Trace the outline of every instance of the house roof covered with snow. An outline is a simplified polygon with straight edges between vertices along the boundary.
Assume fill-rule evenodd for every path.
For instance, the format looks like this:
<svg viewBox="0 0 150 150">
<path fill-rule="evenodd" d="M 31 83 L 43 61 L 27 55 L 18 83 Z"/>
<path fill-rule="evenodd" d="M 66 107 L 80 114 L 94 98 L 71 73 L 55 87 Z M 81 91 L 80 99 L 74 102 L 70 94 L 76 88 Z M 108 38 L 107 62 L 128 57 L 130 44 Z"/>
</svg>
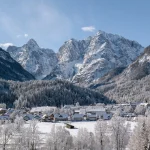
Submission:
<svg viewBox="0 0 150 150">
<path fill-rule="evenodd" d="M 75 114 L 74 113 L 73 118 L 83 118 L 85 116 L 82 114 Z"/>
<path fill-rule="evenodd" d="M 59 113 L 55 114 L 54 113 L 54 118 L 68 118 L 68 114 L 62 113 L 59 114 Z"/>
<path fill-rule="evenodd" d="M 106 111 L 106 109 L 101 107 L 102 108 L 90 109 L 86 109 L 87 112 L 99 112 Z"/>
<path fill-rule="evenodd" d="M 53 111 L 57 108 L 56 107 L 44 106 L 42 107 L 34 107 L 29 111 L 32 112 L 40 112 Z"/>
</svg>

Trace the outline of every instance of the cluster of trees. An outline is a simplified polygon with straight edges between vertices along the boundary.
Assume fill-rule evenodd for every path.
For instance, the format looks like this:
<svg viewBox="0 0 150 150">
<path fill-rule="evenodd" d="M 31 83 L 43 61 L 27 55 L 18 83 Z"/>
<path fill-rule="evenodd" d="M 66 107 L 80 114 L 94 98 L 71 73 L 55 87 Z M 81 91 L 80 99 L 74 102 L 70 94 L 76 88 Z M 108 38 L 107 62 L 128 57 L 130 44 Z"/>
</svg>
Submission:
<svg viewBox="0 0 150 150">
<path fill-rule="evenodd" d="M 58 107 L 65 104 L 74 104 L 79 101 L 80 105 L 87 105 L 100 102 L 105 103 L 109 103 L 109 101 L 106 97 L 99 93 L 88 89 L 79 87 L 72 84 L 66 81 L 57 80 L 53 81 L 40 81 L 34 80 L 36 81 L 18 82 L 1 80 L 0 83 L 0 103 L 6 103 L 8 107 L 12 107 L 13 102 L 16 101 L 15 103 L 19 106 L 21 107 L 46 106 L 56 106 Z"/>
<path fill-rule="evenodd" d="M 35 120 L 31 122 L 30 123 L 27 127 L 24 126 L 24 122 L 23 118 L 19 117 L 17 117 L 14 123 L 10 123 L 9 121 L 4 124 L 0 126 L 0 149 L 5 150 L 9 150 L 7 149 L 14 150 L 36 150 L 36 149 L 38 146 L 40 138 L 40 135 L 38 130 L 37 121 Z"/>
<path fill-rule="evenodd" d="M 114 119 L 111 123 L 110 125 L 103 121 L 98 121 L 95 126 L 95 132 L 93 133 L 84 128 L 79 129 L 78 132 L 77 136 L 72 136 L 69 131 L 64 128 L 66 127 L 58 126 L 60 127 L 54 125 L 49 134 L 44 135 L 39 132 L 38 127 L 38 122 L 34 120 L 29 123 L 24 125 L 24 121 L 21 117 L 17 117 L 14 123 L 7 123 L 1 126 L 0 127 L 0 148 L 4 150 L 10 149 L 11 150 L 36 150 L 40 149 L 45 150 L 79 150 L 83 149 L 88 150 L 108 150 L 112 149 L 117 150 L 125 150 L 128 144 L 129 138 L 129 133 L 128 135 L 129 127 L 129 126 L 124 124 L 124 121 L 119 118 Z"/>
<path fill-rule="evenodd" d="M 116 79 L 111 81 L 104 85 L 98 87 L 97 90 L 102 93 L 111 100 L 114 100 L 119 103 L 128 102 L 150 102 L 150 75 L 147 76 L 141 79 L 137 80 L 126 80 L 119 78 Z"/>
<path fill-rule="evenodd" d="M 132 133 L 132 134 L 129 141 L 129 146 L 128 146 L 130 150 L 149 150 L 150 148 L 150 118 L 148 117 L 144 118 L 140 118 L 138 121 L 137 125 Z"/>
<path fill-rule="evenodd" d="M 14 123 L 7 122 L 0 126 L 0 149 L 5 150 L 9 149 L 12 150 L 41 150 L 39 149 L 46 150 L 61 150 L 59 149 L 68 150 L 79 150 L 83 149 L 88 150 L 127 150 L 125 149 L 134 150 L 150 150 L 150 118 L 138 118 L 138 122 L 134 123 L 134 130 L 125 120 L 116 117 L 112 120 L 108 122 L 102 121 L 97 121 L 94 132 L 90 132 L 84 128 L 79 128 L 77 136 L 72 136 L 68 130 L 67 131 L 65 127 L 53 125 L 50 133 L 44 135 L 38 131 L 38 123 L 36 120 L 32 120 L 29 124 L 24 124 L 22 117 L 17 117 Z"/>
</svg>

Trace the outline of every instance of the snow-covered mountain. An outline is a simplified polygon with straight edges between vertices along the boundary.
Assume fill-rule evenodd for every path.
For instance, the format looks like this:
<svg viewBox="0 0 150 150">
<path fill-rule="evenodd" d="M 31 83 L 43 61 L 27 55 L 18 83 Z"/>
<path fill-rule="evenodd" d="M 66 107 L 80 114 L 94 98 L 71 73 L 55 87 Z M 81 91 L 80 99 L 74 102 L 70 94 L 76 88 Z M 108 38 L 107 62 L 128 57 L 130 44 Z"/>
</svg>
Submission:
<svg viewBox="0 0 150 150">
<path fill-rule="evenodd" d="M 119 67 L 125 67 L 132 63 L 143 51 L 144 48 L 137 42 L 126 39 L 123 37 L 101 31 L 99 31 L 95 36 L 91 36 L 83 40 L 79 40 L 71 39 L 67 41 L 62 45 L 57 53 L 56 53 L 50 49 L 46 49 L 40 48 L 36 42 L 32 39 L 26 44 L 21 47 L 10 46 L 7 50 L 13 58 L 17 61 L 22 65 L 24 69 L 33 74 L 38 80 L 43 78 L 48 80 L 52 80 L 57 78 L 62 79 L 68 80 L 74 83 L 79 84 L 83 86 L 87 86 L 93 82 L 93 83 L 101 77 L 108 73 L 109 71 Z"/>
<path fill-rule="evenodd" d="M 125 38 L 118 35 L 115 35 L 101 31 L 99 31 L 96 35 L 92 37 L 88 37 L 87 39 L 78 41 L 74 39 L 72 39 L 64 43 L 65 44 L 61 47 L 60 48 L 58 54 L 58 59 L 59 61 L 57 65 L 52 71 L 45 79 L 49 79 L 60 78 L 69 80 L 77 84 L 83 85 L 85 86 L 98 79 L 107 73 L 111 70 L 115 68 L 128 66 L 131 63 L 143 52 L 143 47 L 138 43 L 137 42 L 126 39 Z"/>
<path fill-rule="evenodd" d="M 20 81 L 33 80 L 35 79 L 34 76 L 33 77 L 30 73 L 23 69 L 23 67 L 11 57 L 9 53 L 0 48 L 0 78 L 2 79 L 11 80 Z"/>
<path fill-rule="evenodd" d="M 31 39 L 26 44 L 21 47 L 11 46 L 8 47 L 7 52 L 9 52 L 12 57 L 23 66 L 23 68 L 32 74 L 38 79 L 42 79 L 43 78 L 48 74 L 49 74 L 56 64 L 57 64 L 58 60 L 56 54 L 53 50 L 49 49 L 40 48 L 36 42 L 35 40 Z"/>
<path fill-rule="evenodd" d="M 11 43 L 0 43 L 0 48 L 4 49 L 5 51 L 9 46 L 13 46 L 13 44 Z"/>
<path fill-rule="evenodd" d="M 150 46 L 149 46 L 147 47 L 146 47 L 144 51 L 136 60 L 137 61 L 135 61 L 126 68 L 124 72 L 120 75 L 121 77 L 121 78 L 125 79 L 136 80 L 141 79 L 146 76 L 150 74 Z"/>
<path fill-rule="evenodd" d="M 90 85 L 90 88 L 96 89 L 101 92 L 107 97 L 110 99 L 108 100 L 114 100 L 117 102 L 150 102 L 150 46 L 148 46 L 140 56 L 132 63 L 127 67 L 125 68 L 119 68 L 115 69 L 95 82 Z"/>
</svg>

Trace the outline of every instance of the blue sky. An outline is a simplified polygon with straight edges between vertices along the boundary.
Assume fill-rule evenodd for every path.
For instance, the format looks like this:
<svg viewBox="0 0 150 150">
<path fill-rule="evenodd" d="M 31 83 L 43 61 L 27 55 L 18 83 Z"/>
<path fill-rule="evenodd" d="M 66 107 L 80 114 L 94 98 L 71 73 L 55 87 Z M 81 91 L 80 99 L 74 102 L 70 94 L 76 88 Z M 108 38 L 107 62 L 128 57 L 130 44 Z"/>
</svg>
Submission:
<svg viewBox="0 0 150 150">
<path fill-rule="evenodd" d="M 127 38 L 133 40 L 137 41 L 144 46 L 150 45 L 149 37 L 150 33 L 150 10 L 149 8 L 150 4 L 150 0 L 0 0 L 0 43 L 12 43 L 17 46 L 21 46 L 25 43 L 31 38 L 35 39 L 40 47 L 55 49 L 53 50 L 58 51 L 58 49 L 63 43 L 71 38 L 79 39 L 83 39 L 91 35 L 94 35 L 98 30 L 102 30 L 111 33 L 118 34 Z"/>
</svg>

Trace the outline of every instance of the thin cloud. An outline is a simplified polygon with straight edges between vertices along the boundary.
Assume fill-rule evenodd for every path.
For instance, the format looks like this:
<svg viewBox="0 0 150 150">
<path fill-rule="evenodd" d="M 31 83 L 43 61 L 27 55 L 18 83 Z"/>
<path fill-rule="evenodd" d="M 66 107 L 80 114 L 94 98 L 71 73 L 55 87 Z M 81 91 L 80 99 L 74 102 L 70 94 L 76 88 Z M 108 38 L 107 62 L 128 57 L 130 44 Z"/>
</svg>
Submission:
<svg viewBox="0 0 150 150">
<path fill-rule="evenodd" d="M 95 31 L 95 27 L 93 26 L 85 26 L 87 27 L 82 27 L 81 29 L 86 32 L 91 32 Z"/>
<path fill-rule="evenodd" d="M 11 43 L 3 43 L 5 44 L 0 43 L 0 46 L 1 48 L 6 50 L 9 46 L 13 46 L 13 44 Z"/>
<path fill-rule="evenodd" d="M 27 38 L 28 36 L 28 34 L 24 34 L 24 37 Z"/>
<path fill-rule="evenodd" d="M 19 34 L 15 37 L 20 38 L 24 38 L 22 37 L 27 38 L 29 36 L 26 32 L 24 35 Z"/>
<path fill-rule="evenodd" d="M 20 35 L 15 36 L 18 38 L 19 38 L 22 36 Z"/>
</svg>

